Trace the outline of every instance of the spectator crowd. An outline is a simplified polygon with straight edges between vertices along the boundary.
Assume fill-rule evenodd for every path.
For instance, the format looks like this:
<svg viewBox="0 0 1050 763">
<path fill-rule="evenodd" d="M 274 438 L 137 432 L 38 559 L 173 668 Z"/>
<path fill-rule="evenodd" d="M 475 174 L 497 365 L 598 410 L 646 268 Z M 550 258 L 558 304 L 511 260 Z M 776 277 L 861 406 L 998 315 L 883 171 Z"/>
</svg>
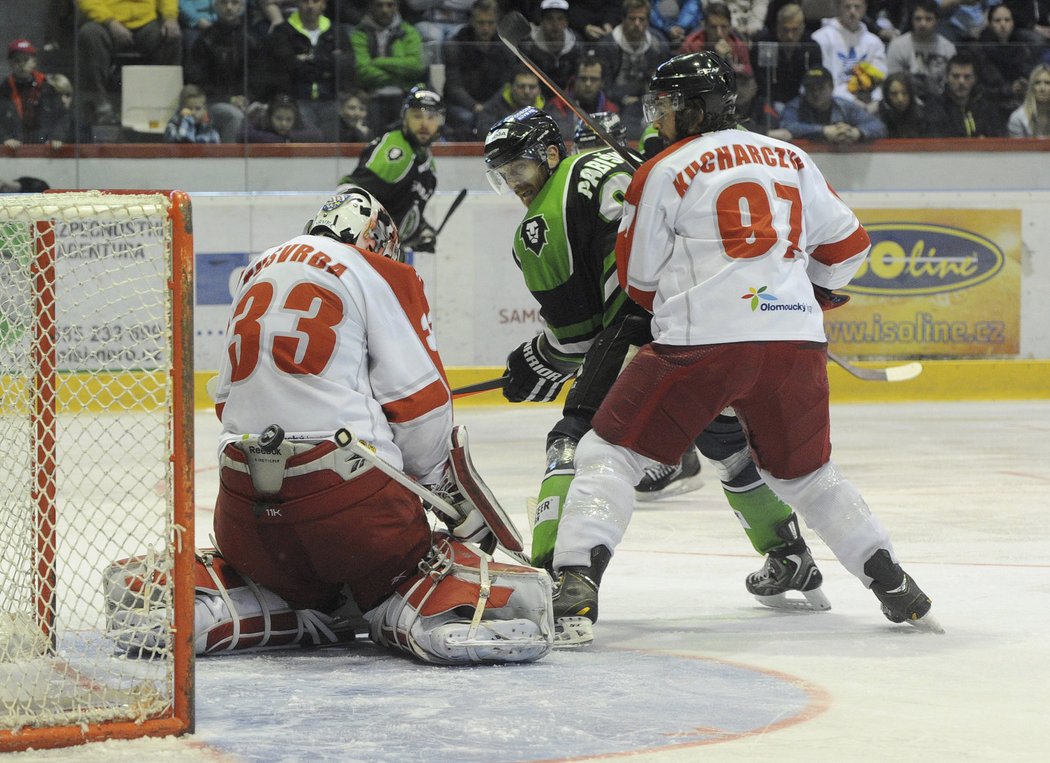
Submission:
<svg viewBox="0 0 1050 763">
<path fill-rule="evenodd" d="M 738 112 L 747 128 L 782 138 L 849 144 L 885 138 L 1050 137 L 1050 0 L 502 0 L 55 0 L 44 40 L 14 39 L 8 45 L 8 72 L 0 84 L 0 139 L 10 151 L 25 145 L 109 140 L 120 121 L 120 72 L 125 64 L 182 66 L 184 85 L 160 139 L 175 143 L 304 142 L 368 142 L 397 122 L 405 95 L 418 84 L 442 94 L 447 115 L 443 141 L 480 141 L 492 123 L 527 105 L 549 112 L 569 138 L 577 127 L 574 113 L 501 43 L 496 27 L 504 13 L 521 12 L 532 28 L 520 45 L 525 54 L 587 111 L 617 114 L 629 141 L 643 139 L 642 95 L 656 66 L 676 53 L 708 49 L 724 57 L 738 73 Z M 146 139 L 124 132 L 123 140 Z"/>
</svg>

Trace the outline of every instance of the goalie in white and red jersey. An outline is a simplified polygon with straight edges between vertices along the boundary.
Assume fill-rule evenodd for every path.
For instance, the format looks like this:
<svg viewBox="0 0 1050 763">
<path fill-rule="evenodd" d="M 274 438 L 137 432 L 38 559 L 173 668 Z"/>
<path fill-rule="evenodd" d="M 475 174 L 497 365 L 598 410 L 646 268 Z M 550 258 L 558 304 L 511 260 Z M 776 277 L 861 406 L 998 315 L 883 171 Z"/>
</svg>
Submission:
<svg viewBox="0 0 1050 763">
<path fill-rule="evenodd" d="M 670 464 L 723 409 L 732 406 L 744 424 L 755 462 L 767 484 L 807 522 L 851 573 L 875 593 L 888 620 L 939 629 L 929 614 L 931 601 L 899 565 L 889 537 L 858 491 L 830 461 L 829 385 L 822 307 L 855 274 L 870 250 L 869 237 L 852 211 L 833 192 L 810 156 L 796 146 L 735 128 L 736 78 L 732 66 L 715 54 L 706 51 L 674 57 L 657 68 L 644 101 L 646 119 L 656 125 L 669 147 L 639 168 L 628 188 L 616 245 L 618 281 L 633 299 L 652 314 L 653 343 L 642 348 L 617 378 L 576 451 L 576 475 L 567 495 L 552 562 L 561 579 L 558 597 L 597 603 L 597 586 L 590 566 L 596 555 L 606 557 L 620 542 L 633 510 L 633 487 L 653 460 Z"/>
<path fill-rule="evenodd" d="M 213 523 L 218 550 L 199 556 L 195 610 L 195 644 L 198 654 L 294 645 L 323 645 L 354 639 L 352 614 L 363 613 L 372 641 L 434 663 L 529 662 L 544 656 L 552 646 L 551 584 L 547 574 L 532 568 L 491 562 L 486 556 L 498 542 L 520 553 L 520 536 L 471 465 L 464 428 L 453 426 L 451 395 L 432 331 L 430 310 L 420 278 L 401 258 L 397 229 L 383 206 L 366 190 L 353 186 L 327 201 L 298 237 L 263 252 L 247 266 L 236 291 L 214 398 L 222 427 L 219 446 L 220 486 Z M 126 652 L 148 650 L 156 644 L 121 642 L 121 625 L 149 616 L 150 602 L 139 593 L 137 559 L 114 563 L 105 575 L 112 633 Z M 430 506 L 444 511 L 448 532 L 433 531 L 419 494 L 432 497 Z"/>
</svg>

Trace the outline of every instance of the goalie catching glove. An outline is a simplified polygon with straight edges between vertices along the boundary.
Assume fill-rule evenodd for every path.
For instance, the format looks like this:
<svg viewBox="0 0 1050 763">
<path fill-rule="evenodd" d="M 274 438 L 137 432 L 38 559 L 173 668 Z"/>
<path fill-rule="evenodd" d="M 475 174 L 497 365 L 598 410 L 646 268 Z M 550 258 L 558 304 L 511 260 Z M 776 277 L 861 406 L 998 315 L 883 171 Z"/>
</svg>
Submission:
<svg viewBox="0 0 1050 763">
<path fill-rule="evenodd" d="M 546 343 L 543 335 L 539 334 L 531 340 L 527 341 L 510 353 L 504 374 L 506 378 L 503 388 L 503 395 L 509 402 L 549 402 L 556 398 L 565 382 L 572 378 L 575 370 L 568 372 L 559 371 L 543 354 L 542 348 Z"/>
</svg>

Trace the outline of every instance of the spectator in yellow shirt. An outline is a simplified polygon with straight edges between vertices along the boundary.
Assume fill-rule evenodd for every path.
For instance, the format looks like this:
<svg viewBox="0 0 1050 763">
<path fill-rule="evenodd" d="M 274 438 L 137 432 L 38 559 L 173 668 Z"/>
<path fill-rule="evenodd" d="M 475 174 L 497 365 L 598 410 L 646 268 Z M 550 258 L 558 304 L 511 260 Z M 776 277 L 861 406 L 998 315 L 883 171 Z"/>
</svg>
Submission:
<svg viewBox="0 0 1050 763">
<path fill-rule="evenodd" d="M 80 87 L 87 112 L 85 116 L 95 124 L 112 124 L 117 121 L 108 87 L 113 58 L 116 53 L 133 50 L 141 53 L 144 64 L 163 65 L 181 65 L 181 31 L 178 21 L 178 0 L 77 0 L 84 21 L 78 31 L 78 43 L 82 58 Z"/>
</svg>

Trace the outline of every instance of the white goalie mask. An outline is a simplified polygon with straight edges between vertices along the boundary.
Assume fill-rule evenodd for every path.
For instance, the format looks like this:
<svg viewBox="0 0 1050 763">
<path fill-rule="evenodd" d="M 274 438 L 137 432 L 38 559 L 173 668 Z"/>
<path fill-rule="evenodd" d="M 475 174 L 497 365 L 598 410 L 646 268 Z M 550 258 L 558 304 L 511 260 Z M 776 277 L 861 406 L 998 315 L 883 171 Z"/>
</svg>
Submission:
<svg viewBox="0 0 1050 763">
<path fill-rule="evenodd" d="M 370 252 L 382 255 L 401 263 L 405 260 L 400 245 L 398 230 L 390 215 L 380 202 L 366 190 L 357 186 L 341 187 L 339 194 L 328 199 L 313 218 L 307 222 L 304 232 L 313 235 L 323 235 Z"/>
</svg>

